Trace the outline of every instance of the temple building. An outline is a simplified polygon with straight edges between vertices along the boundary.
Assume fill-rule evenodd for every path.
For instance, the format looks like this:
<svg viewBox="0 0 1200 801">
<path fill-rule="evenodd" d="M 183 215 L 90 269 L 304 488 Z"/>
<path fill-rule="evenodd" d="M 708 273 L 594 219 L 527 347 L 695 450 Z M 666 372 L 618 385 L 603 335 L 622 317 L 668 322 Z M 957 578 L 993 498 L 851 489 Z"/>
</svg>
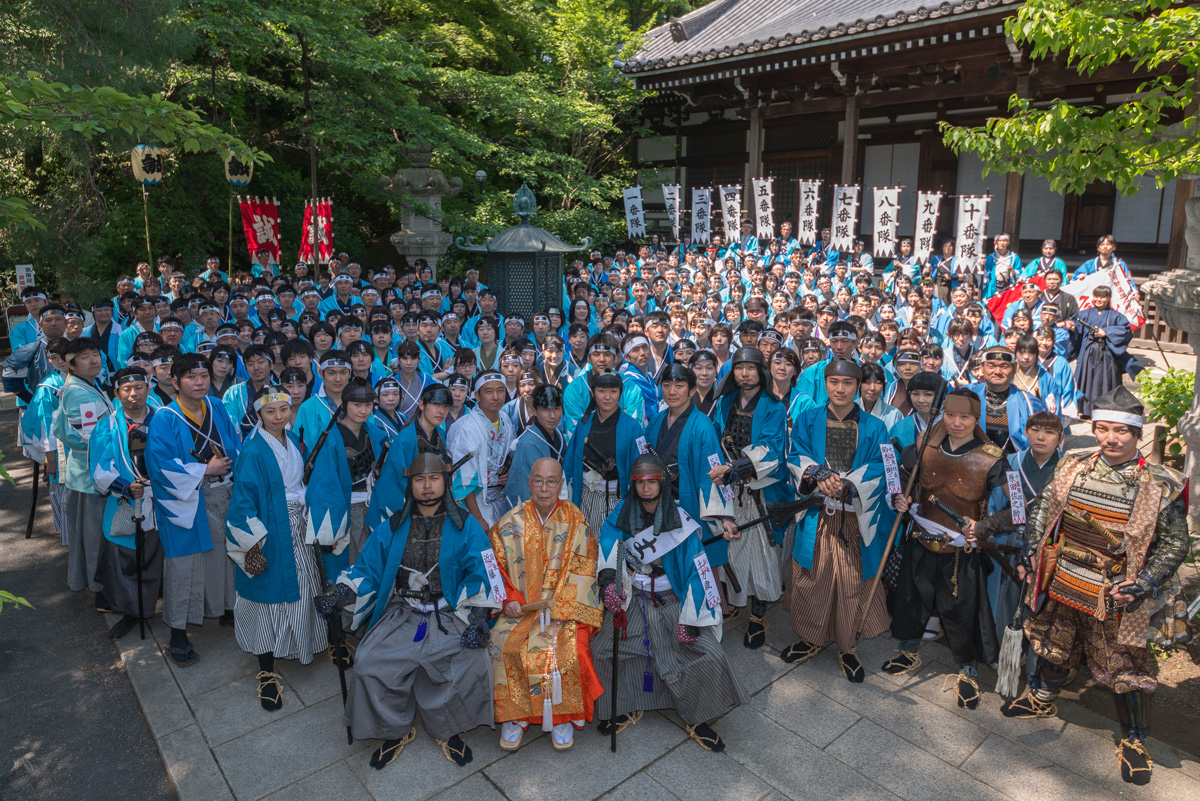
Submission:
<svg viewBox="0 0 1200 801">
<path fill-rule="evenodd" d="M 1047 105 L 1058 97 L 1085 105 L 1114 106 L 1131 97 L 1142 77 L 1127 64 L 1118 64 L 1085 77 L 1066 65 L 1063 58 L 1035 61 L 1005 33 L 1004 22 L 1018 12 L 1018 0 L 956 0 L 924 5 L 865 0 L 717 0 L 650 31 L 645 48 L 620 67 L 642 88 L 656 93 L 644 105 L 645 119 L 658 136 L 639 140 L 637 158 L 657 167 L 661 181 L 682 184 L 683 209 L 690 208 L 690 188 L 742 185 L 748 191 L 750 178 L 773 176 L 775 217 L 797 223 L 799 179 L 823 179 L 823 213 L 828 216 L 833 183 L 903 187 L 898 234 L 913 236 L 917 190 L 945 192 L 938 225 L 941 236 L 953 235 L 955 207 L 949 195 L 986 193 L 992 196 L 987 234 L 1009 233 L 1023 259 L 1039 254 L 1042 239 L 1058 239 L 1060 255 L 1072 266 L 1091 256 L 1098 236 L 1111 233 L 1136 275 L 1182 266 L 1185 257 L 1183 204 L 1195 191 L 1195 180 L 1176 181 L 1158 190 L 1148 178 L 1135 196 L 1120 196 L 1110 182 L 1096 182 L 1080 196 L 1054 193 L 1045 179 L 1017 174 L 983 176 L 981 163 L 972 153 L 958 157 L 944 145 L 938 122 L 977 126 L 990 117 L 1005 116 L 1013 93 Z M 647 209 L 663 209 L 661 191 L 646 192 Z M 670 233 L 664 215 L 650 217 L 651 230 Z M 871 214 L 863 214 L 859 234 L 871 235 Z"/>
</svg>

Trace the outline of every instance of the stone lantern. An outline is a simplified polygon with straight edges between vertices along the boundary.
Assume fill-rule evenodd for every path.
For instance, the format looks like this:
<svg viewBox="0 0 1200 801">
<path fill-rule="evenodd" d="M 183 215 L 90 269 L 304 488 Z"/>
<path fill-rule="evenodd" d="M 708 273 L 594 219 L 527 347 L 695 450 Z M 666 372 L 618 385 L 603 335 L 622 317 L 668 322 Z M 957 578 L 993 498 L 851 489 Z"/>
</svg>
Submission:
<svg viewBox="0 0 1200 801">
<path fill-rule="evenodd" d="M 411 264 L 417 257 L 424 258 L 432 268 L 435 279 L 437 274 L 436 263 L 452 243 L 451 235 L 442 231 L 441 205 L 443 197 L 455 196 L 462 190 L 463 184 L 460 178 L 447 179 L 441 170 L 431 168 L 431 147 L 419 145 L 407 154 L 413 167 L 401 170 L 393 178 L 380 178 L 380 187 L 386 192 L 398 192 L 402 197 L 402 230 L 389 237 L 396 250 Z"/>
<path fill-rule="evenodd" d="M 1160 314 L 1169 327 L 1188 332 L 1191 343 L 1200 343 L 1200 198 L 1193 197 L 1186 200 L 1184 207 L 1187 223 L 1185 234 L 1188 255 L 1185 268 L 1167 271 L 1142 285 L 1141 290 L 1155 303 Z M 1193 526 L 1200 523 L 1200 508 L 1197 504 L 1200 487 L 1200 408 L 1195 403 L 1179 422 L 1178 431 L 1187 446 L 1185 471 L 1190 481 L 1189 523 Z M 1200 357 L 1194 373 L 1200 376 Z M 1200 390 L 1200 377 L 1195 388 Z"/>
<path fill-rule="evenodd" d="M 561 304 L 563 294 L 564 254 L 589 248 L 592 240 L 586 237 L 580 246 L 571 246 L 550 233 L 529 223 L 536 209 L 536 200 L 531 190 L 523 183 L 513 200 L 514 212 L 523 222 L 489 239 L 482 245 L 476 245 L 471 237 L 456 239 L 456 246 L 465 251 L 486 253 L 486 282 L 497 298 L 497 308 L 507 315 L 517 315 L 528 319 L 535 313 Z"/>
</svg>

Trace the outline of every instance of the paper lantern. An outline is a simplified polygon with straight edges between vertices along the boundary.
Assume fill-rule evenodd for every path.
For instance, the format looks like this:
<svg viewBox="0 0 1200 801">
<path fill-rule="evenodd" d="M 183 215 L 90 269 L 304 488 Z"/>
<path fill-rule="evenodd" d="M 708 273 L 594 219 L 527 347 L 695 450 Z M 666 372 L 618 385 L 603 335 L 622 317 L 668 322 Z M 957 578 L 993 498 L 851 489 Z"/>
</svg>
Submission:
<svg viewBox="0 0 1200 801">
<path fill-rule="evenodd" d="M 237 148 L 230 147 L 225 158 L 225 173 L 227 181 L 235 188 L 243 188 L 249 184 L 253 175 L 254 164 L 252 160 L 243 156 Z"/>
<path fill-rule="evenodd" d="M 144 185 L 156 185 L 160 183 L 163 177 L 164 157 L 167 151 L 159 147 L 139 144 L 132 149 L 131 156 L 131 164 L 135 180 Z"/>
</svg>

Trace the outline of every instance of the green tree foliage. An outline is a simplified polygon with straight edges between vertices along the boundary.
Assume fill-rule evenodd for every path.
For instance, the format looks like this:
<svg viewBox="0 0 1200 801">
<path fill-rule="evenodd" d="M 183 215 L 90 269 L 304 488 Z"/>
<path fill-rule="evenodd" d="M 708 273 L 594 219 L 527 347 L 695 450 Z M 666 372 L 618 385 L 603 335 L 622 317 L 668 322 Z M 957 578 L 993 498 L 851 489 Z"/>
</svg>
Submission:
<svg viewBox="0 0 1200 801">
<path fill-rule="evenodd" d="M 1200 65 L 1200 7 L 1171 0 L 1030 0 L 1006 24 L 1007 33 L 1030 50 L 1034 60 L 1060 56 L 1082 75 L 1090 75 L 1119 61 L 1131 63 L 1148 76 L 1132 98 L 1111 109 L 1056 101 L 1045 107 L 1034 108 L 1031 100 L 1012 96 L 1009 118 L 993 118 L 979 128 L 962 128 L 940 123 L 947 145 L 957 153 L 974 151 L 989 170 L 1025 172 L 1047 178 L 1053 190 L 1080 193 L 1095 180 L 1111 181 L 1122 194 L 1135 194 L 1140 176 L 1153 177 L 1158 188 L 1179 177 L 1200 172 L 1200 150 L 1197 146 L 1196 79 Z"/>
<path fill-rule="evenodd" d="M 11 62 L 36 64 L 49 80 L 155 93 L 187 110 L 214 135 L 225 129 L 272 161 L 258 168 L 246 193 L 280 198 L 284 262 L 296 254 L 304 199 L 310 194 L 309 150 L 316 146 L 318 195 L 334 198 L 335 246 L 373 264 L 400 260 L 388 242 L 405 198 L 389 190 L 387 179 L 408 165 L 407 153 L 415 147 L 432 148 L 435 167 L 464 180 L 464 192 L 443 204 L 446 229 L 458 235 L 485 236 L 514 221 L 500 211 L 523 180 L 536 190 L 543 213 L 536 222 L 566 236 L 583 229 L 615 230 L 614 200 L 635 176 L 631 143 L 640 134 L 640 103 L 644 96 L 611 65 L 637 48 L 643 30 L 683 3 L 653 1 L 635 7 L 624 0 L 464 0 L 452 4 L 416 0 L 270 0 L 64 0 L 49 4 L 20 0 L 0 13 L 0 45 L 27 55 Z M 0 119 L 0 194 L 34 202 L 47 225 L 44 231 L 9 231 L 0 244 L 0 265 L 33 260 L 42 275 L 47 262 L 103 279 L 128 270 L 144 250 L 140 188 L 128 173 L 127 147 L 135 141 L 121 130 L 85 138 L 86 148 L 59 130 L 33 139 Z M 211 142 L 192 132 L 173 150 L 163 184 L 150 190 L 151 235 L 156 251 L 178 254 L 184 267 L 192 270 L 207 254 L 226 255 L 229 193 L 218 158 L 190 153 L 189 138 L 203 149 Z M 234 221 L 234 266 L 246 263 L 243 236 Z M 481 188 L 472 177 L 481 168 L 491 177 Z M 134 129 L 147 142 L 155 132 Z"/>
</svg>

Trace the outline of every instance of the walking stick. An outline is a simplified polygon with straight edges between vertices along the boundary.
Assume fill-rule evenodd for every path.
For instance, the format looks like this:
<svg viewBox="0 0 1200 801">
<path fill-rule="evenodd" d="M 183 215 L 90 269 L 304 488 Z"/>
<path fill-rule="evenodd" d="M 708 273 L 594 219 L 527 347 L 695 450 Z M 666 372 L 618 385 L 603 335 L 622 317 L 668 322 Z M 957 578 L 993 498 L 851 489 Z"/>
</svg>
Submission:
<svg viewBox="0 0 1200 801">
<path fill-rule="evenodd" d="M 619 626 L 619 615 L 624 616 L 624 609 L 612 612 L 613 633 L 612 652 L 612 670 L 610 690 L 611 694 L 610 703 L 610 749 L 612 753 L 616 753 L 617 745 L 617 692 L 619 653 L 618 654 L 619 640 L 618 632 Z M 618 550 L 616 564 L 616 581 L 622 582 L 624 566 L 624 540 L 618 540 L 617 546 Z"/>
<path fill-rule="evenodd" d="M 870 606 L 879 584 L 898 530 L 904 515 L 897 515 L 894 521 L 883 552 L 876 575 L 872 580 L 855 633 L 855 642 L 861 641 L 863 628 L 870 611 Z M 930 411 L 930 421 L 917 454 L 917 458 L 904 490 L 904 497 L 910 497 L 917 478 L 924 453 L 929 441 L 931 432 L 937 418 L 938 413 L 948 391 L 949 384 L 944 381 Z"/>
<path fill-rule="evenodd" d="M 143 539 L 144 535 L 143 524 L 145 517 L 142 513 L 142 498 L 137 498 L 134 502 L 133 521 L 135 525 L 135 577 L 137 585 L 138 617 L 140 639 L 145 641 L 145 619 L 144 615 L 142 578 L 143 570 Z"/>
<path fill-rule="evenodd" d="M 617 747 L 617 727 L 616 723 L 617 707 L 616 701 L 617 697 L 618 665 L 619 661 L 618 654 L 618 647 L 619 639 L 616 613 L 613 613 L 612 673 L 611 684 L 611 716 L 610 747 L 611 753 L 616 753 Z"/>
<path fill-rule="evenodd" d="M 345 635 L 341 625 L 340 610 L 336 608 L 325 616 L 327 625 L 327 637 L 331 647 L 344 644 Z M 332 583 L 327 579 L 320 543 L 314 540 L 312 548 L 316 565 L 322 586 L 322 592 L 328 592 L 332 587 Z M 339 680 L 344 710 L 348 697 L 348 691 L 346 679 L 346 668 L 343 662 L 339 660 L 335 660 L 339 673 Z M 348 745 L 352 745 L 354 741 L 351 726 L 346 727 Z"/>
<path fill-rule="evenodd" d="M 46 470 L 48 481 L 48 466 L 35 464 L 35 468 L 33 472 L 33 479 L 31 500 L 25 535 L 25 539 L 31 539 L 34 523 L 34 519 L 37 506 L 39 489 L 39 483 L 42 469 Z"/>
</svg>

